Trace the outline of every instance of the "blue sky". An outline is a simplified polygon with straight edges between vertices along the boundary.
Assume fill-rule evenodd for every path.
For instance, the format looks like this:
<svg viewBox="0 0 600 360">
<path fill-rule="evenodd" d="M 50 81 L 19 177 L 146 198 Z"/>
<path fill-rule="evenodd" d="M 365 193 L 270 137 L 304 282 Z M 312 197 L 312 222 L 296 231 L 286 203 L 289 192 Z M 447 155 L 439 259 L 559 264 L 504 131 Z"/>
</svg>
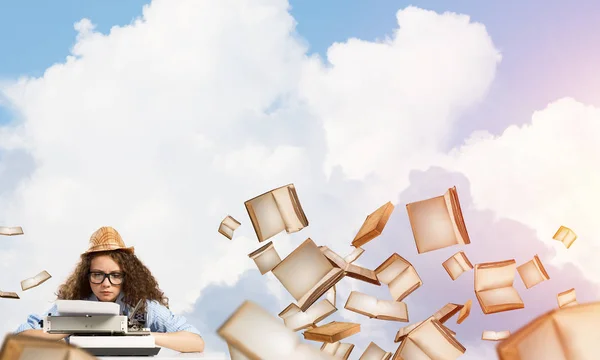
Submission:
<svg viewBox="0 0 600 360">
<path fill-rule="evenodd" d="M 298 22 L 297 30 L 309 43 L 311 52 L 316 52 L 324 56 L 329 45 L 353 37 L 369 40 L 384 38 L 396 26 L 395 13 L 398 9 L 412 5 L 441 12 L 450 11 L 468 14 L 473 20 L 484 23 L 494 42 L 503 53 L 503 59 L 489 95 L 485 102 L 465 116 L 457 140 L 479 128 L 485 128 L 494 133 L 501 132 L 509 124 L 520 124 L 529 121 L 532 111 L 540 109 L 561 96 L 572 96 L 583 102 L 596 105 L 600 104 L 600 86 L 596 80 L 595 65 L 600 63 L 600 51 L 596 48 L 600 40 L 600 4 L 594 1 L 576 0 L 567 3 L 559 0 L 505 1 L 499 2 L 483 1 L 415 1 L 381 0 L 376 2 L 332 0 L 326 2 L 314 0 L 290 0 L 292 14 Z M 143 5 L 149 1 L 137 0 L 76 1 L 72 0 L 61 0 L 50 2 L 24 0 L 0 2 L 0 66 L 0 78 L 14 78 L 22 75 L 39 76 L 53 63 L 64 61 L 75 39 L 74 23 L 84 17 L 90 18 L 100 32 L 107 33 L 112 26 L 126 24 L 141 14 Z M 10 114 L 0 106 L 0 123 L 8 121 Z"/>
</svg>

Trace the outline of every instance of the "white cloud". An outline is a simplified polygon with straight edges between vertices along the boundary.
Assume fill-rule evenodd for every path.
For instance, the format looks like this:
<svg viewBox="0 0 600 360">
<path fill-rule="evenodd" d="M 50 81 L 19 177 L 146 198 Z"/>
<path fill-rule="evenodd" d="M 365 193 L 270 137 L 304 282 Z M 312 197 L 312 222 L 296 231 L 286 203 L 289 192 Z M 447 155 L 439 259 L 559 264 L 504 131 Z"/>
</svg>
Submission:
<svg viewBox="0 0 600 360">
<path fill-rule="evenodd" d="M 473 201 L 478 208 L 492 209 L 497 216 L 514 219 L 535 229 L 539 239 L 557 250 L 556 262 L 569 261 L 580 267 L 588 278 L 596 283 L 600 283 L 600 265 L 595 256 L 600 250 L 600 230 L 597 219 L 597 205 L 600 201 L 598 186 L 600 182 L 600 171 L 596 165 L 600 162 L 600 109 L 582 104 L 570 98 L 565 98 L 548 105 L 544 110 L 534 112 L 531 123 L 519 127 L 511 126 L 497 137 L 479 134 L 451 154 L 451 159 L 446 163 L 448 167 L 462 172 L 470 179 Z M 563 244 L 551 238 L 561 224 L 571 228 L 580 236 L 568 251 Z"/>
<path fill-rule="evenodd" d="M 450 132 L 457 112 L 484 97 L 500 58 L 484 28 L 455 13 L 441 15 L 411 7 L 398 13 L 400 28 L 394 39 L 378 44 L 354 40 L 333 46 L 329 52 L 331 67 L 327 68 L 316 58 L 307 58 L 302 42 L 293 35 L 294 22 L 288 12 L 288 4 L 282 0 L 197 2 L 155 0 L 133 25 L 113 28 L 108 36 L 94 31 L 91 21 L 83 20 L 76 25 L 79 34 L 69 59 L 48 69 L 42 78 L 24 78 L 0 89 L 22 116 L 17 123 L 0 129 L 0 151 L 26 150 L 35 163 L 30 176 L 23 176 L 14 191 L 1 194 L 0 221 L 25 227 L 26 236 L 14 239 L 12 248 L 25 259 L 3 280 L 2 287 L 11 292 L 21 280 L 46 268 L 54 277 L 38 288 L 25 292 L 22 300 L 14 303 L 0 330 L 11 331 L 31 312 L 43 312 L 54 298 L 53 292 L 69 273 L 96 227 L 113 225 L 153 271 L 177 312 L 187 309 L 210 283 L 234 284 L 242 272 L 256 266 L 246 255 L 259 247 L 242 202 L 274 187 L 294 182 L 312 225 L 300 234 L 278 237 L 277 247 L 282 257 L 309 235 L 320 244 L 336 244 L 335 249 L 342 253 L 367 214 L 395 196 L 407 183 L 407 173 L 437 151 Z M 327 167 L 338 165 L 348 176 L 361 178 L 373 171 L 381 178 L 358 184 L 337 177 L 326 182 L 322 170 L 327 154 Z M 217 233 L 217 225 L 227 213 L 243 222 L 232 242 Z"/>
</svg>

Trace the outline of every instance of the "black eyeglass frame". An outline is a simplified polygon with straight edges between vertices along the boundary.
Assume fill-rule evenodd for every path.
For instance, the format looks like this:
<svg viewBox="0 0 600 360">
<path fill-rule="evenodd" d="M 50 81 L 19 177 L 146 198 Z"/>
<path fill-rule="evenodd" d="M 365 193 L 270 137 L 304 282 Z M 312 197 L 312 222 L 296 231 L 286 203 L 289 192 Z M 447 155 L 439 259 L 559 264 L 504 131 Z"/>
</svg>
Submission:
<svg viewBox="0 0 600 360">
<path fill-rule="evenodd" d="M 88 274 L 89 281 L 93 283 L 94 284 L 99 285 L 103 283 L 107 277 L 111 285 L 113 285 L 117 286 L 123 284 L 123 283 L 125 279 L 125 273 L 109 273 L 99 272 L 95 272 L 90 271 Z M 103 276 L 102 280 L 99 282 L 95 282 L 91 279 L 93 274 L 102 274 Z M 121 277 L 121 282 L 117 284 L 113 283 L 111 279 L 112 274 L 113 275 L 120 275 Z"/>
</svg>

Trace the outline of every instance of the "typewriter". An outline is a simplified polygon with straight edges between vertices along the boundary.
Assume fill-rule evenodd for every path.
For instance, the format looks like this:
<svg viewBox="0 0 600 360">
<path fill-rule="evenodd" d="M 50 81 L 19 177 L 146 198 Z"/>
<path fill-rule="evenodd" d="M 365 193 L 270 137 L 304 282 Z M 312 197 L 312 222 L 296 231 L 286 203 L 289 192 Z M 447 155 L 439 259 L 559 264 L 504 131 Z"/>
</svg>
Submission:
<svg viewBox="0 0 600 360">
<path fill-rule="evenodd" d="M 45 332 L 52 334 L 69 334 L 68 342 L 85 350 L 95 356 L 156 356 L 161 348 L 155 345 L 155 340 L 146 326 L 146 314 L 137 313 L 143 301 L 138 302 L 135 308 L 126 315 L 120 315 L 120 307 L 118 303 L 80 300 L 56 300 L 58 315 L 47 315 L 42 321 L 42 327 Z"/>
</svg>

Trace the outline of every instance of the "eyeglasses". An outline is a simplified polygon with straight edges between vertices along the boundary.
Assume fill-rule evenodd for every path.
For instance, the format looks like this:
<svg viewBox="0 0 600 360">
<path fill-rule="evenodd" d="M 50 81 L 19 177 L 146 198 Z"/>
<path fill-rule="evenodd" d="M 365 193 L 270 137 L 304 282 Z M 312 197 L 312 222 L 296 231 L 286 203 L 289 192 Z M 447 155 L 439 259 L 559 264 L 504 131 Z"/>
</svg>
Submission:
<svg viewBox="0 0 600 360">
<path fill-rule="evenodd" d="M 123 282 L 124 278 L 125 275 L 121 273 L 112 273 L 108 274 L 101 272 L 90 272 L 89 274 L 89 278 L 92 283 L 97 284 L 102 284 L 107 277 L 112 285 L 119 285 Z"/>
</svg>

